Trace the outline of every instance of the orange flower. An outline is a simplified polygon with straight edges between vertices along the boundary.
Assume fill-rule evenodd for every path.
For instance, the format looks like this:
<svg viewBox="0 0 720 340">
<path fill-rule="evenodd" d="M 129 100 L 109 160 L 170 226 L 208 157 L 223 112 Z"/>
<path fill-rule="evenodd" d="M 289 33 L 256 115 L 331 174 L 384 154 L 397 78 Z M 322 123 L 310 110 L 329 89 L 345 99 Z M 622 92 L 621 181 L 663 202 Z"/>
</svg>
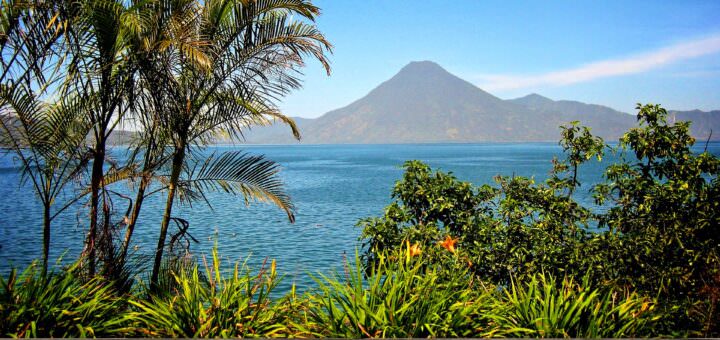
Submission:
<svg viewBox="0 0 720 340">
<path fill-rule="evenodd" d="M 409 261 L 410 258 L 420 255 L 422 252 L 421 248 L 419 243 L 416 243 L 411 246 L 409 241 L 405 239 L 405 251 L 406 259 Z"/>
<path fill-rule="evenodd" d="M 417 256 L 422 254 L 422 251 L 420 247 L 419 243 L 415 243 L 409 248 L 409 252 L 411 257 Z"/>
<path fill-rule="evenodd" d="M 447 235 L 444 241 L 440 242 L 439 241 L 440 247 L 441 246 L 446 249 L 452 253 L 456 253 L 455 244 L 457 243 L 458 239 L 454 239 L 449 235 Z"/>
</svg>

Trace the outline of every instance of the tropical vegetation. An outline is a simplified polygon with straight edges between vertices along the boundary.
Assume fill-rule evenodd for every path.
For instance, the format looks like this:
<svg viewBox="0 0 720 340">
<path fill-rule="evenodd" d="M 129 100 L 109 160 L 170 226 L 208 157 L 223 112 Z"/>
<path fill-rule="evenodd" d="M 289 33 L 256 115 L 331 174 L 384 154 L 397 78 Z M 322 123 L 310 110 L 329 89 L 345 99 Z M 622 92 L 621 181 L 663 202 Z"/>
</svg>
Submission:
<svg viewBox="0 0 720 340">
<path fill-rule="evenodd" d="M 365 246 L 342 272 L 315 276 L 316 287 L 300 295 L 294 287 L 283 295 L 276 292 L 281 277 L 273 260 L 254 271 L 243 262 L 224 266 L 215 250 L 211 259 L 175 256 L 163 262 L 157 282 L 138 282 L 128 287 L 124 281 L 103 276 L 87 277 L 82 261 L 57 273 L 39 274 L 35 263 L 19 275 L 14 270 L 8 278 L 0 278 L 0 331 L 7 336 L 119 336 L 184 337 L 582 337 L 713 336 L 718 335 L 716 287 L 717 261 L 716 213 L 718 157 L 706 153 L 692 153 L 687 123 L 666 124 L 662 107 L 650 105 L 640 107 L 640 127 L 630 131 L 612 148 L 575 123 L 562 128 L 562 144 L 566 157 L 553 162 L 551 177 L 537 185 L 532 179 L 498 176 L 498 185 L 477 187 L 415 161 L 406 163 L 406 172 L 392 192 L 397 201 L 388 206 L 384 216 L 360 221 Z M 606 210 L 590 211 L 573 200 L 572 192 L 580 185 L 577 174 L 581 164 L 609 152 L 620 153 L 622 161 L 608 166 L 605 181 L 593 187 L 598 203 L 605 204 Z M 694 224 L 666 215 L 662 229 L 634 223 L 643 233 L 618 228 L 618 219 L 628 216 L 622 208 L 653 202 L 655 210 L 675 203 Z M 655 149 L 652 164 L 636 145 L 656 145 L 669 140 Z M 656 247 L 683 242 L 674 252 L 656 253 Z M 619 181 L 619 174 L 638 176 L 627 182 Z M 644 218 L 658 219 L 664 215 L 647 212 Z M 646 176 L 644 187 L 637 188 L 640 176 Z M 664 178 L 653 177 L 662 169 Z M 671 140 L 685 140 L 684 146 Z M 632 191 L 643 189 L 642 196 Z"/>
<path fill-rule="evenodd" d="M 719 182 L 720 159 L 706 151 L 699 153 L 690 151 L 696 141 L 689 134 L 689 122 L 668 123 L 666 110 L 658 105 L 638 105 L 638 126 L 625 133 L 617 145 L 611 146 L 575 123 L 562 127 L 560 144 L 566 158 L 554 160 L 551 174 L 545 182 L 537 183 L 533 178 L 498 176 L 496 186 L 484 185 L 480 187 L 460 181 L 450 174 L 432 170 L 422 162 L 412 161 L 405 163 L 406 172 L 393 190 L 394 202 L 387 207 L 382 217 L 364 219 L 359 223 L 366 252 L 362 255 L 366 268 L 371 269 L 378 265 L 383 251 L 411 244 L 427 262 L 442 264 L 449 274 L 465 268 L 479 281 L 507 288 L 534 282 L 539 275 L 548 275 L 556 280 L 580 281 L 584 290 L 610 289 L 619 294 L 636 294 L 653 299 L 654 309 L 660 316 L 652 334 L 673 335 L 717 335 L 720 330 L 718 314 L 718 291 L 720 275 Z M 598 205 L 593 211 L 574 200 L 573 193 L 580 185 L 577 175 L 581 164 L 614 152 L 618 162 L 608 165 L 602 182 L 590 188 Z"/>
<path fill-rule="evenodd" d="M 319 61 L 328 73 L 330 44 L 313 22 L 320 12 L 309 0 L 82 0 L 72 1 L 0 0 L 0 144 L 20 165 L 22 183 L 32 189 L 43 207 L 42 258 L 23 271 L 0 276 L 0 336 L 21 337 L 458 337 L 619 337 L 720 335 L 719 158 L 707 152 L 696 153 L 688 122 L 667 123 L 667 112 L 658 105 L 638 105 L 638 126 L 625 133 L 618 144 L 609 145 L 576 122 L 562 127 L 560 143 L 565 158 L 553 160 L 550 178 L 539 184 L 533 178 L 498 176 L 495 185 L 475 186 L 414 160 L 406 163 L 404 175 L 392 190 L 393 200 L 382 216 L 360 220 L 362 245 L 354 261 L 346 262 L 344 272 L 316 275 L 316 287 L 300 295 L 294 287 L 283 295 L 276 290 L 282 278 L 273 260 L 254 271 L 246 263 L 222 264 L 216 250 L 211 259 L 197 258 L 178 244 L 191 226 L 173 207 L 196 202 L 208 204 L 207 191 L 220 191 L 277 205 L 293 222 L 294 206 L 278 174 L 279 164 L 260 156 L 237 151 L 208 154 L 203 149 L 220 135 L 241 138 L 248 127 L 280 121 L 288 124 L 295 137 L 300 136 L 294 121 L 277 110 L 277 100 L 300 86 L 299 71 L 307 58 Z M 165 202 L 148 280 L 140 280 L 129 251 L 145 198 L 162 193 Z M 57 216 L 68 209 L 81 209 L 84 202 L 88 211 L 83 253 L 70 265 L 49 265 L 51 238 Z M 582 206 L 575 198 L 583 163 L 614 153 L 619 161 L 606 167 L 604 181 L 590 188 L 600 209 Z M 126 162 L 116 162 L 109 151 L 111 138 L 125 125 L 134 128 Z M 179 233 L 169 234 L 171 222 L 179 226 Z M 132 195 L 115 189 L 126 183 Z"/>
<path fill-rule="evenodd" d="M 293 120 L 280 113 L 274 102 L 300 85 L 298 75 L 306 57 L 317 59 L 330 72 L 326 55 L 332 47 L 312 23 L 320 10 L 310 2 L 299 0 L 278 1 L 114 0 L 56 1 L 3 0 L 0 31 L 2 58 L 0 101 L 1 144 L 21 161 L 23 180 L 31 183 L 44 208 L 42 274 L 47 272 L 52 222 L 58 214 L 78 201 L 88 201 L 89 211 L 87 234 L 80 269 L 85 276 L 122 277 L 129 249 L 144 199 L 151 194 L 166 193 L 166 206 L 160 227 L 151 280 L 156 285 L 171 221 L 185 221 L 171 213 L 178 197 L 181 203 L 204 201 L 208 189 L 243 195 L 246 201 L 259 200 L 273 203 L 286 212 L 292 222 L 293 206 L 278 175 L 279 165 L 263 157 L 237 152 L 209 155 L 197 151 L 221 134 L 240 136 L 251 125 L 268 124 L 276 120 L 288 123 L 299 139 Z M 108 152 L 109 140 L 118 126 L 129 126 L 138 131 L 130 146 L 127 164 L 116 163 Z M 135 200 L 111 188 L 121 181 L 135 186 Z M 124 214 L 117 201 L 129 202 Z"/>
</svg>

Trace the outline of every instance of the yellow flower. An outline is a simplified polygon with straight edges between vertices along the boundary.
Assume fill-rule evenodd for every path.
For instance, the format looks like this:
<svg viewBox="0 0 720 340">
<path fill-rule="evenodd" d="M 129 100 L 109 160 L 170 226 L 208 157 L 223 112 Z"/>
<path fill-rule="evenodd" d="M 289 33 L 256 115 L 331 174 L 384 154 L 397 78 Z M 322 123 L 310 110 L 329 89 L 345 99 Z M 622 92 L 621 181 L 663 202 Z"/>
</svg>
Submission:
<svg viewBox="0 0 720 340">
<path fill-rule="evenodd" d="M 455 244 L 456 244 L 458 240 L 457 239 L 453 239 L 450 235 L 447 235 L 444 241 L 440 242 L 439 241 L 440 247 L 441 246 L 446 249 L 452 253 L 456 253 Z"/>
</svg>

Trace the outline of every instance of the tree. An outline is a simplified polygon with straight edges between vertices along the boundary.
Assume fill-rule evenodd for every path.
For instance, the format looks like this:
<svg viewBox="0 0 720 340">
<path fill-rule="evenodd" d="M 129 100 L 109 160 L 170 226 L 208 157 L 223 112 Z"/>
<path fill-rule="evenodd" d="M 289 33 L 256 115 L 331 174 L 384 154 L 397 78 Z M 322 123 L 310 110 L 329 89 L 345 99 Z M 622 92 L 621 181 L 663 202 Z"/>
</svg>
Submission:
<svg viewBox="0 0 720 340">
<path fill-rule="evenodd" d="M 67 22 L 65 37 L 61 50 L 68 55 L 68 64 L 63 69 L 67 77 L 60 90 L 62 96 L 76 96 L 93 104 L 85 107 L 86 118 L 92 127 L 90 152 L 92 156 L 89 191 L 90 199 L 90 211 L 88 233 L 84 252 L 87 263 L 88 274 L 92 276 L 96 273 L 97 253 L 97 242 L 99 233 L 109 233 L 109 208 L 106 195 L 101 193 L 105 186 L 105 163 L 107 152 L 107 144 L 111 134 L 120 123 L 128 110 L 132 96 L 134 75 L 136 71 L 129 57 L 133 52 L 128 45 L 128 36 L 136 26 L 139 17 L 143 14 L 137 12 L 143 1 L 103 0 L 85 0 L 81 1 L 64 2 L 60 12 Z M 98 231 L 101 198 L 103 205 L 104 219 L 102 223 L 103 229 Z"/>
<path fill-rule="evenodd" d="M 577 176 L 579 165 L 595 157 L 600 158 L 608 147 L 587 129 L 573 124 L 563 127 L 560 144 L 565 154 L 565 159 L 554 159 L 552 175 L 543 184 L 524 177 L 497 177 L 498 187 L 474 187 L 416 161 L 405 163 L 406 172 L 393 191 L 394 202 L 387 208 L 383 217 L 360 221 L 367 251 L 366 266 L 372 267 L 379 252 L 411 244 L 430 262 L 457 270 L 469 267 L 478 279 L 505 286 L 542 273 L 571 277 L 589 287 L 610 287 L 618 291 L 635 291 L 644 295 L 657 297 L 662 322 L 657 325 L 659 334 L 694 331 L 703 336 L 717 336 L 720 328 L 719 306 L 720 302 L 720 213 L 720 158 L 705 151 L 693 150 L 695 139 L 689 136 L 689 122 L 666 123 L 667 112 L 658 105 L 638 105 L 638 126 L 624 134 L 614 152 L 620 158 L 606 168 L 605 181 L 592 188 L 597 204 L 605 208 L 594 212 L 573 200 L 573 193 L 580 184 Z M 443 237 L 452 242 L 452 257 L 436 245 Z"/>
<path fill-rule="evenodd" d="M 690 122 L 666 123 L 667 111 L 659 105 L 638 105 L 638 127 L 630 130 L 621 139 L 617 151 L 625 160 L 607 167 L 605 175 L 607 181 L 594 189 L 598 203 L 610 205 L 610 209 L 600 217 L 600 223 L 621 235 L 622 246 L 612 255 L 618 262 L 618 273 L 615 279 L 621 285 L 656 294 L 670 305 L 690 305 L 705 301 L 697 310 L 704 320 L 705 336 L 718 333 L 719 322 L 717 312 L 719 306 L 720 294 L 716 289 L 720 284 L 720 185 L 718 178 L 720 159 L 707 152 L 697 153 L 690 150 L 696 141 L 689 133 Z M 686 314 L 679 318 L 675 327 L 697 328 L 682 322 L 691 322 Z"/>
<path fill-rule="evenodd" d="M 0 143 L 13 151 L 22 166 L 23 180 L 29 180 L 43 206 L 43 241 L 42 272 L 44 277 L 47 272 L 52 220 L 61 212 L 76 200 L 70 199 L 53 213 L 51 209 L 60 196 L 64 194 L 64 188 L 74 179 L 78 177 L 87 161 L 82 146 L 89 129 L 82 113 L 83 102 L 71 99 L 51 104 L 39 100 L 33 92 L 20 84 L 13 87 L 3 87 L 0 91 Z"/>
<path fill-rule="evenodd" d="M 167 184 L 167 199 L 159 234 L 151 282 L 156 283 L 175 197 L 182 184 L 181 173 L 194 146 L 204 144 L 217 131 L 224 131 L 242 138 L 242 131 L 252 124 L 266 124 L 273 117 L 291 125 L 294 135 L 299 136 L 293 121 L 280 113 L 273 104 L 274 99 L 301 85 L 296 77 L 297 67 L 302 66 L 304 57 L 309 55 L 319 60 L 329 72 L 325 51 L 330 49 L 330 45 L 314 25 L 293 19 L 293 14 L 312 21 L 320 11 L 308 1 L 278 1 L 274 2 L 225 0 L 201 2 L 188 0 L 163 2 L 170 19 L 157 21 L 176 23 L 165 33 L 171 35 L 173 42 L 153 62 L 157 67 L 148 68 L 147 80 L 156 82 L 155 90 L 163 92 L 162 108 L 158 108 L 158 126 L 165 131 L 171 151 L 170 172 Z M 246 197 L 260 197 L 271 201 L 286 211 L 289 218 L 293 221 L 292 207 L 287 199 L 274 184 L 275 167 L 256 159 L 250 165 L 238 155 L 219 156 L 219 161 L 205 162 L 213 173 L 228 176 L 214 179 L 222 189 L 229 190 L 225 183 L 234 183 Z M 243 170 L 254 174 L 251 178 L 243 174 Z M 237 181 L 243 179 L 254 179 L 250 182 Z M 200 183 L 208 183 L 208 177 Z"/>
<path fill-rule="evenodd" d="M 61 70 L 66 58 L 61 48 L 67 22 L 61 14 L 62 2 L 54 1 L 35 1 L 7 0 L 1 2 L 2 10 L 0 17 L 0 50 L 2 54 L 0 83 L 0 145 L 14 153 L 22 167 L 22 183 L 29 181 L 43 206 L 43 239 L 42 274 L 46 275 L 50 245 L 51 222 L 54 218 L 78 198 L 70 198 L 52 213 L 51 208 L 58 205 L 56 201 L 65 193 L 64 189 L 73 179 L 77 179 L 87 162 L 84 143 L 89 127 L 82 114 L 83 110 L 94 98 L 81 98 L 73 96 L 54 98 L 50 90 L 57 87 L 64 75 Z"/>
</svg>

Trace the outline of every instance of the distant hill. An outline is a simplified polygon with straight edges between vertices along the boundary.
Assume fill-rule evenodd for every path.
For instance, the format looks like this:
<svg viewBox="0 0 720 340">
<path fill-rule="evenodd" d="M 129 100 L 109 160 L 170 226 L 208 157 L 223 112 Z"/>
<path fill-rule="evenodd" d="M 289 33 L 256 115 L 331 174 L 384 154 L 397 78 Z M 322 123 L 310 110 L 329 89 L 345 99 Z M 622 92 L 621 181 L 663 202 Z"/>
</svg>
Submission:
<svg viewBox="0 0 720 340">
<path fill-rule="evenodd" d="M 536 94 L 532 94 L 527 96 L 515 99 L 508 100 L 536 113 L 540 118 L 552 123 L 555 127 L 555 135 L 554 140 L 559 139 L 559 130 L 556 128 L 562 124 L 574 121 L 580 121 L 582 125 L 590 127 L 593 133 L 606 139 L 617 139 L 629 128 L 635 125 L 636 117 L 632 115 L 620 112 L 604 106 L 564 100 L 554 101 L 545 97 Z"/>
<path fill-rule="evenodd" d="M 691 111 L 669 111 L 671 122 L 678 121 L 689 121 L 693 122 L 691 126 L 691 134 L 698 140 L 707 140 L 720 141 L 720 110 L 715 110 L 707 112 L 698 110 L 693 110 Z"/>
<path fill-rule="evenodd" d="M 435 63 L 427 61 L 409 63 L 394 76 L 381 84 L 365 96 L 342 108 L 331 111 L 316 119 L 296 119 L 302 134 L 302 143 L 402 143 L 510 141 L 556 141 L 559 137 L 559 125 L 577 120 L 591 128 L 594 133 L 608 140 L 618 139 L 624 131 L 635 125 L 635 116 L 603 106 L 563 100 L 555 101 L 537 94 L 509 100 L 503 100 L 451 74 Z M 693 120 L 693 135 L 699 139 L 707 139 L 712 128 L 714 140 L 720 140 L 720 111 L 705 112 L 699 111 L 673 111 L 673 120 Z M 256 127 L 246 134 L 246 142 L 269 144 L 297 143 L 286 126 Z"/>
<path fill-rule="evenodd" d="M 531 110 L 541 112 L 547 115 L 548 119 L 553 119 L 559 122 L 578 120 L 583 125 L 591 127 L 593 133 L 608 139 L 617 139 L 627 130 L 636 125 L 636 116 L 620 112 L 605 106 L 565 100 L 554 101 L 536 94 L 532 94 L 527 96 L 510 100 Z M 697 140 L 707 140 L 709 136 L 713 140 L 720 140 L 720 110 L 706 112 L 698 110 L 688 111 L 669 110 L 668 120 L 672 123 L 676 121 L 691 121 L 691 133 Z M 712 137 L 710 131 L 714 131 Z"/>
<path fill-rule="evenodd" d="M 288 144 L 299 143 L 294 137 L 291 128 L 287 125 L 278 123 L 270 126 L 254 127 L 242 132 L 248 143 L 261 144 Z M 298 117 L 293 117 L 294 120 L 298 128 L 304 136 L 308 127 L 314 120 Z M 230 143 L 233 141 L 219 141 L 219 143 Z M 240 143 L 236 141 L 235 143 Z"/>
<path fill-rule="evenodd" d="M 108 139 L 107 144 L 115 146 L 123 145 L 127 145 L 131 144 L 137 133 L 132 131 L 117 129 L 112 131 Z"/>
</svg>

